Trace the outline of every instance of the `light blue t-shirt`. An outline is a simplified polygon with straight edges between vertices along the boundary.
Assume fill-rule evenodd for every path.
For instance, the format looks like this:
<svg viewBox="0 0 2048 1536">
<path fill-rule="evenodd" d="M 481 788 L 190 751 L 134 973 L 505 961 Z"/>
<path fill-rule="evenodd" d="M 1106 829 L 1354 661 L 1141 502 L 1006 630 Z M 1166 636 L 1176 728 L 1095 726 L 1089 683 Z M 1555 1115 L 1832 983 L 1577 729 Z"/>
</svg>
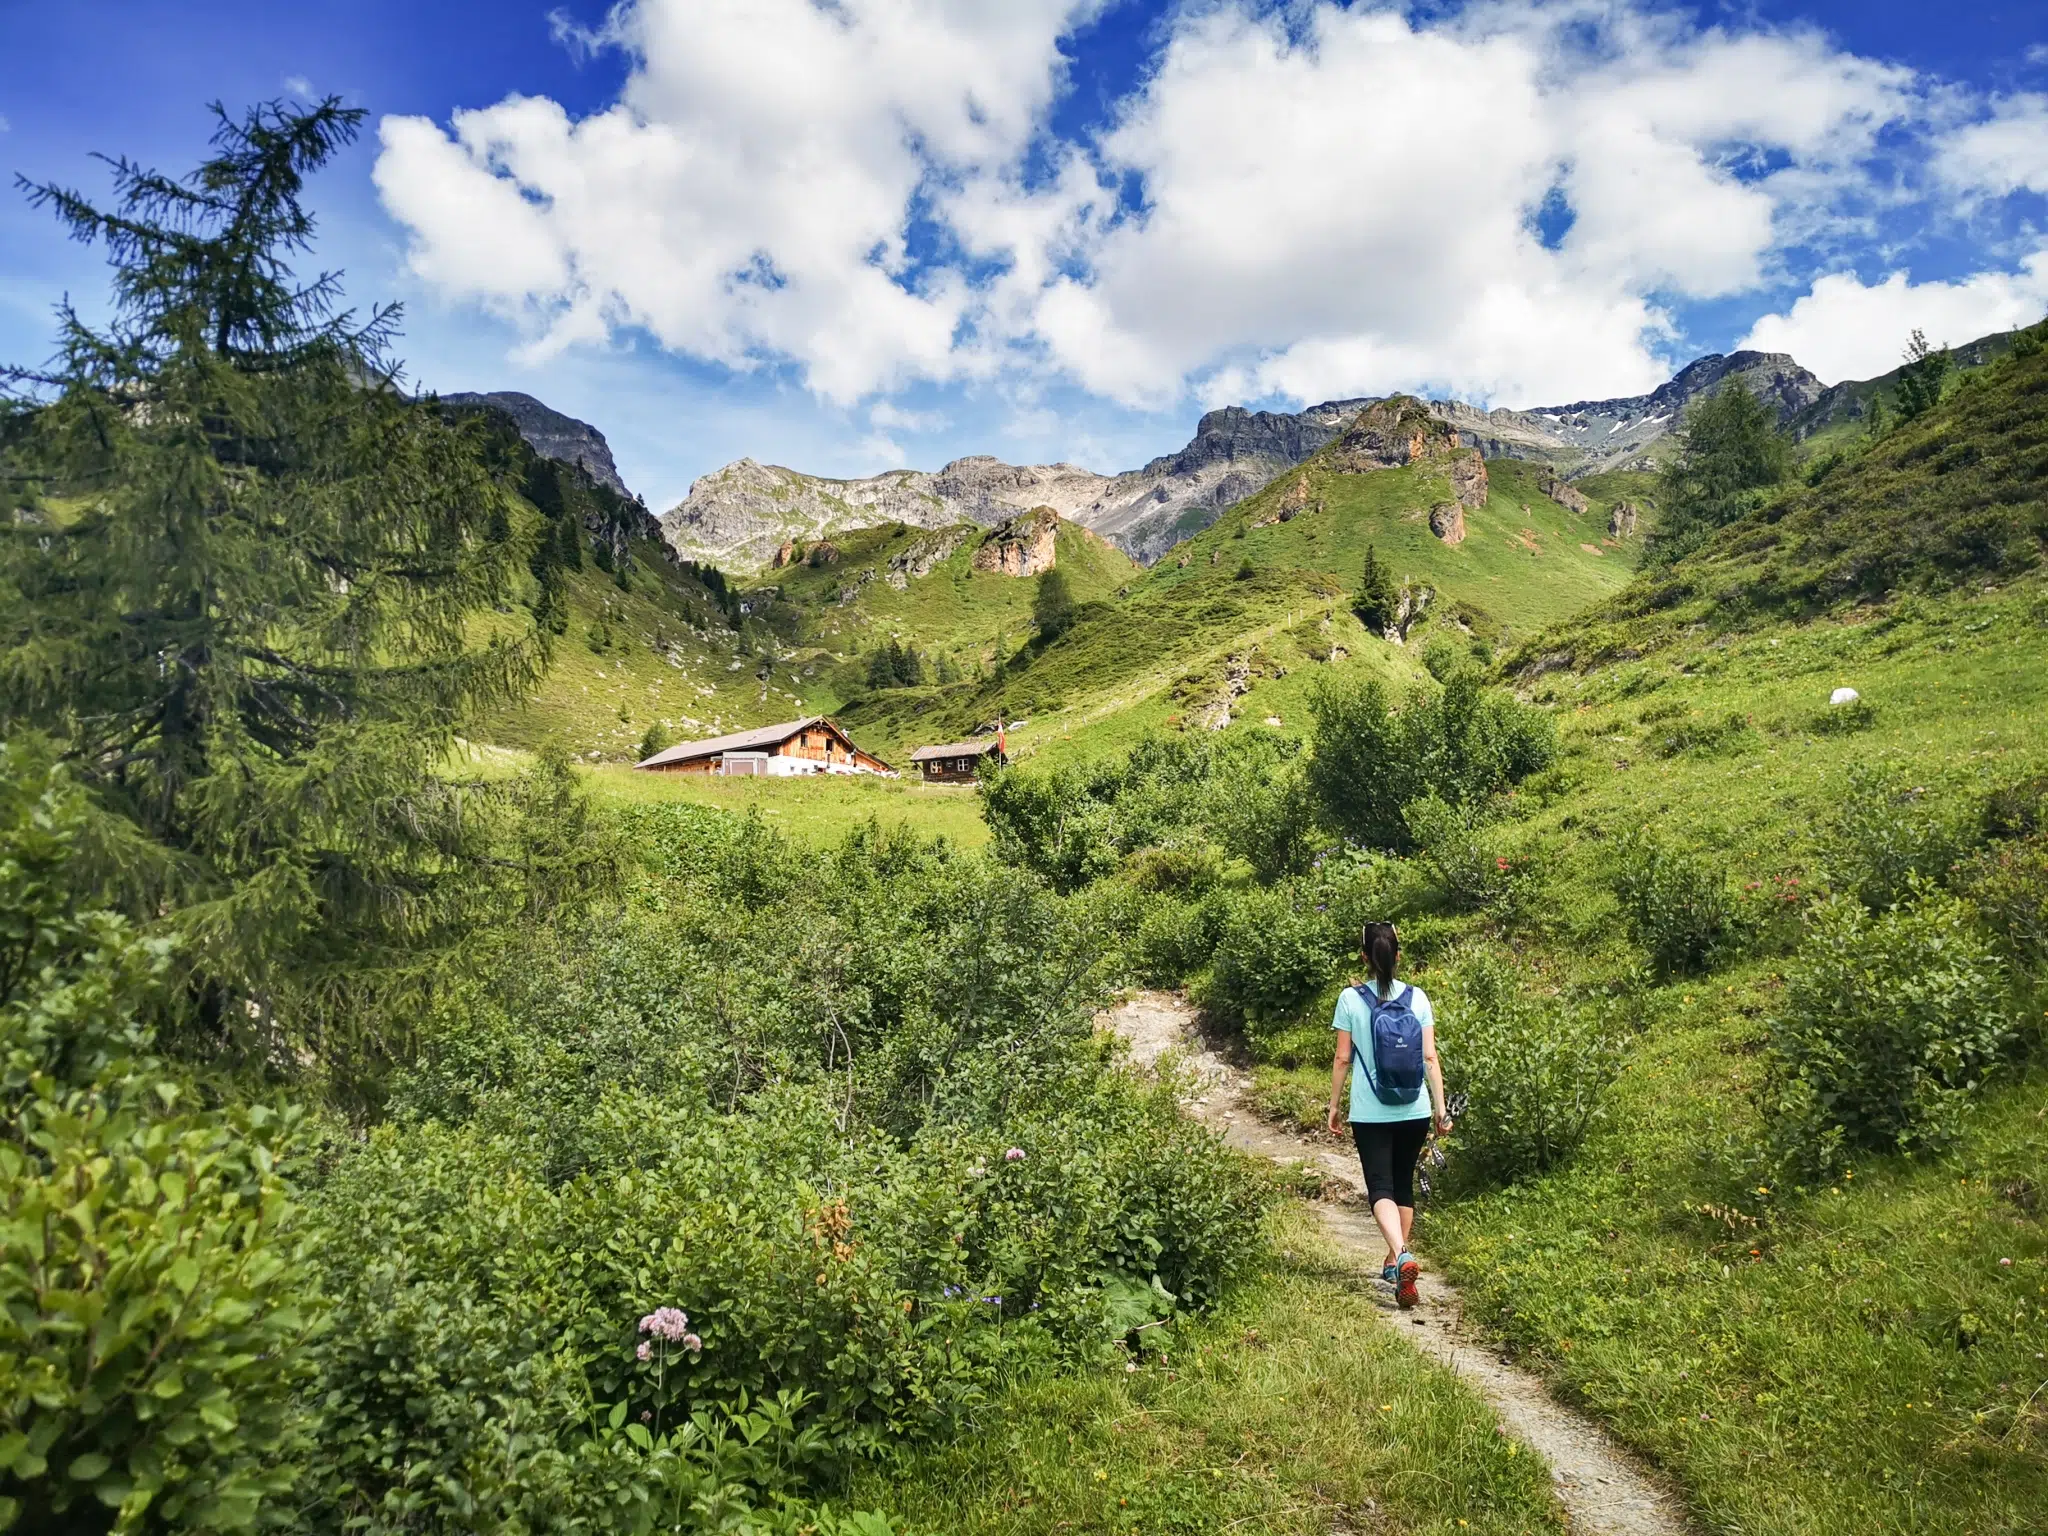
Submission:
<svg viewBox="0 0 2048 1536">
<path fill-rule="evenodd" d="M 1427 1077 L 1413 1101 L 1403 1104 L 1383 1104 L 1367 1081 L 1365 1070 L 1359 1064 L 1361 1056 L 1368 1066 L 1371 1061 L 1370 1015 L 1366 1005 L 1353 988 L 1347 987 L 1339 998 L 1332 1020 L 1332 1030 L 1348 1032 L 1354 1042 L 1349 1119 L 1354 1122 L 1387 1123 L 1430 1117 L 1431 1103 Z M 1434 1030 L 1434 1010 L 1424 991 L 1414 987 L 1410 1006 L 1425 1030 Z M 1398 998 L 1406 984 L 1396 977 L 1392 994 Z M 1376 980 L 1368 979 L 1363 985 L 1379 996 Z"/>
</svg>

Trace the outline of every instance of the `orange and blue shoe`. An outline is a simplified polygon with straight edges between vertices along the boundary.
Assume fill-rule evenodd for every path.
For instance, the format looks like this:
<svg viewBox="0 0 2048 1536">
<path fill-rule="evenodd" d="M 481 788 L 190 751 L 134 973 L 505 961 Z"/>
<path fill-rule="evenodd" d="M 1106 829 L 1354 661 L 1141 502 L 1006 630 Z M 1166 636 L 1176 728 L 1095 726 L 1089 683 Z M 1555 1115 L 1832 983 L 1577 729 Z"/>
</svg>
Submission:
<svg viewBox="0 0 2048 1536">
<path fill-rule="evenodd" d="M 1419 1265 L 1412 1255 L 1404 1250 L 1394 1267 L 1395 1295 L 1397 1303 L 1401 1308 L 1410 1309 L 1419 1304 Z"/>
</svg>

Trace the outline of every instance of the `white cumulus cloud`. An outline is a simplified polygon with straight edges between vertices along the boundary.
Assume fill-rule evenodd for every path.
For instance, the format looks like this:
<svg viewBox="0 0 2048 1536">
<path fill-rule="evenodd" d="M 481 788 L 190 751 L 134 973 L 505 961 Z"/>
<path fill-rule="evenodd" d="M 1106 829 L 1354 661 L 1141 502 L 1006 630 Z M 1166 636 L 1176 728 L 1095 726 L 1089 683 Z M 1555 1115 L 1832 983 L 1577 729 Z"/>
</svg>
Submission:
<svg viewBox="0 0 2048 1536">
<path fill-rule="evenodd" d="M 1898 366 L 1910 331 L 1920 329 L 1936 344 L 1960 344 L 1991 333 L 2031 324 L 2048 312 L 2048 246 L 2030 255 L 2016 272 L 1982 272 L 1960 280 L 1913 283 L 1905 272 L 1895 270 L 1879 283 L 1867 284 L 1848 272 L 1823 276 L 1786 313 L 1763 316 L 1740 343 L 1743 348 L 1789 352 L 1827 382 L 1878 376 Z"/>
<path fill-rule="evenodd" d="M 1936 171 L 1949 186 L 1967 194 L 2002 196 L 2023 190 L 2048 194 L 2048 95 L 2026 93 L 1997 101 L 1988 118 L 1956 129 L 1941 142 L 1936 155 Z"/>
<path fill-rule="evenodd" d="M 615 9 L 603 40 L 631 51 L 637 63 L 618 105 L 577 122 L 551 101 L 516 98 L 454 115 L 451 133 L 422 118 L 385 118 L 375 178 L 389 209 L 412 233 L 412 265 L 446 294 L 523 308 L 546 349 L 641 325 L 668 348 L 742 368 L 768 357 L 797 359 L 813 390 L 843 402 L 907 379 L 953 377 L 963 365 L 955 343 L 969 303 L 962 278 L 942 266 L 915 272 L 909 247 L 917 202 L 947 185 L 1014 163 L 1051 100 L 1062 69 L 1056 41 L 1088 6 L 1077 0 L 1006 0 L 1000 5 L 879 0 L 642 0 Z"/>
<path fill-rule="evenodd" d="M 516 96 L 435 121 L 386 117 L 375 181 L 425 284 L 521 321 L 531 359 L 639 329 L 669 350 L 733 367 L 790 366 L 817 396 L 843 406 L 916 383 L 994 379 L 1016 398 L 1061 377 L 1128 406 L 1279 395 L 1305 400 L 1426 385 L 1519 404 L 1646 389 L 1667 374 L 1677 306 L 1779 286 L 1791 247 L 1827 248 L 1881 191 L 1871 165 L 1881 134 L 1925 120 L 1926 87 L 1907 71 L 1848 55 L 1811 30 L 1715 29 L 1625 0 L 1480 0 L 1447 19 L 1331 0 L 1205 0 L 1170 13 L 1147 71 L 1098 133 L 1061 143 L 1048 126 L 1066 80 L 1060 44 L 1106 0 L 626 0 L 583 45 L 626 49 L 633 68 L 616 104 L 578 120 L 550 100 Z M 905 415 L 868 417 L 878 456 L 901 453 L 887 433 L 925 430 Z M 1818 287 L 1782 323 L 1841 301 Z M 1537 210 L 1561 210 L 1562 234 L 1539 236 Z M 2021 151 L 1951 148 L 2003 166 Z"/>
</svg>

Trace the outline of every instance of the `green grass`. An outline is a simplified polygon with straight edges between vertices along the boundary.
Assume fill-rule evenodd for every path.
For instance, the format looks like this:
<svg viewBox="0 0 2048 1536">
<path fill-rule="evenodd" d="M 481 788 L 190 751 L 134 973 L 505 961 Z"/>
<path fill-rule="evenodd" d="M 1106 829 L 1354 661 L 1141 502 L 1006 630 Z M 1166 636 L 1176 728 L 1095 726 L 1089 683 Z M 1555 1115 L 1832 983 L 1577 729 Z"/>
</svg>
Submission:
<svg viewBox="0 0 2048 1536">
<path fill-rule="evenodd" d="M 980 815 L 978 791 L 972 787 L 927 786 L 911 778 L 892 780 L 874 776 L 815 776 L 799 778 L 726 778 L 707 775 L 644 773 L 623 765 L 599 765 L 588 770 L 583 779 L 596 800 L 613 805 L 642 805 L 681 801 L 743 814 L 756 811 L 773 827 L 799 841 L 819 847 L 836 845 L 848 832 L 874 818 L 885 826 L 908 825 L 924 836 L 942 835 L 960 847 L 979 847 L 988 841 L 988 831 Z"/>
<path fill-rule="evenodd" d="M 1715 1154 L 1762 1139 L 1752 1099 L 1781 956 L 1764 955 L 1737 969 L 1658 992 L 1612 1100 L 1613 1123 L 1559 1174 L 1433 1212 L 1429 1237 L 1473 1298 L 1472 1314 L 1628 1441 L 1676 1474 L 1707 1523 L 1751 1533 L 2038 1529 L 2048 1487 L 2048 1228 L 2006 1194 L 2048 1165 L 2048 1084 L 2040 1075 L 1987 1092 L 1958 1149 L 1933 1163 L 1871 1158 L 1835 1193 L 1754 1199 L 1769 1215 L 1753 1227 L 1726 1191 L 1741 1168 Z M 1729 636 L 1696 633 L 1645 658 L 1537 680 L 1535 692 L 1568 711 L 1562 765 L 1508 834 L 1546 870 L 1546 911 L 1523 946 L 1560 983 L 1633 963 L 1605 887 L 1615 834 L 1645 823 L 1721 862 L 1735 883 L 1817 877 L 1814 833 L 1837 806 L 1854 762 L 1892 760 L 1938 805 L 2048 770 L 2048 607 L 2037 579 L 1995 593 L 1934 603 L 1917 599 Z M 1876 711 L 1865 731 L 1817 732 L 1830 688 L 1854 684 Z M 1736 719 L 1741 727 L 1704 747 L 1668 754 L 1676 724 Z M 1457 1082 L 1457 1019 L 1441 1022 L 1447 1074 Z M 1289 1103 L 1284 1079 L 1268 1086 L 1276 1107 Z"/>
<path fill-rule="evenodd" d="M 776 587 L 780 596 L 768 619 L 804 655 L 807 675 L 830 683 L 832 662 L 858 656 L 891 639 L 916 646 L 933 661 L 945 654 L 970 674 L 1021 644 L 1030 635 L 1037 580 L 972 569 L 972 558 L 985 530 L 970 527 L 934 531 L 889 524 L 837 534 L 829 541 L 839 552 L 837 560 L 817 568 L 805 563 L 763 573 L 760 585 Z M 1062 523 L 1056 535 L 1056 567 L 1064 573 L 1077 603 L 1108 599 L 1139 575 L 1139 568 L 1114 546 L 1074 524 Z M 889 582 L 891 558 L 950 534 L 961 539 L 957 549 L 922 577 L 899 573 L 901 590 Z M 856 591 L 850 603 L 839 599 L 848 588 Z"/>
<path fill-rule="evenodd" d="M 999 1394 L 960 1439 L 863 1478 L 852 1492 L 855 1507 L 886 1507 L 913 1531 L 951 1536 L 1042 1536 L 1070 1532 L 1183 1536 L 1240 1530 L 1279 1536 L 1323 1536 L 1332 1532 L 1522 1533 L 1564 1529 L 1543 1464 L 1497 1430 L 1492 1411 L 1447 1370 L 1421 1358 L 1380 1316 L 1370 1293 L 1377 1281 L 1341 1257 L 1306 1210 L 1295 1203 L 1282 1213 L 1266 1272 L 1237 1290 L 1216 1314 L 1157 1341 L 1135 1373 L 1115 1363 L 1086 1372 L 1034 1378 Z"/>
</svg>

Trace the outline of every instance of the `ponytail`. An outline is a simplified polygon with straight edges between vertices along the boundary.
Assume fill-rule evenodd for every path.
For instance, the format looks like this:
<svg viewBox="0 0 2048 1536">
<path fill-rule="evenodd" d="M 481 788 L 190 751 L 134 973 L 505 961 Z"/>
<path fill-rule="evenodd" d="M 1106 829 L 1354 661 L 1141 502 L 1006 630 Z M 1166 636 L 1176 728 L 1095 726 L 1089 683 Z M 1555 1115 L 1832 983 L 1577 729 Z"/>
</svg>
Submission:
<svg viewBox="0 0 2048 1536">
<path fill-rule="evenodd" d="M 1382 1002 L 1390 1001 L 1399 949 L 1396 927 L 1390 922 L 1369 922 L 1364 925 L 1361 946 L 1363 955 L 1374 974 L 1378 995 Z"/>
</svg>

